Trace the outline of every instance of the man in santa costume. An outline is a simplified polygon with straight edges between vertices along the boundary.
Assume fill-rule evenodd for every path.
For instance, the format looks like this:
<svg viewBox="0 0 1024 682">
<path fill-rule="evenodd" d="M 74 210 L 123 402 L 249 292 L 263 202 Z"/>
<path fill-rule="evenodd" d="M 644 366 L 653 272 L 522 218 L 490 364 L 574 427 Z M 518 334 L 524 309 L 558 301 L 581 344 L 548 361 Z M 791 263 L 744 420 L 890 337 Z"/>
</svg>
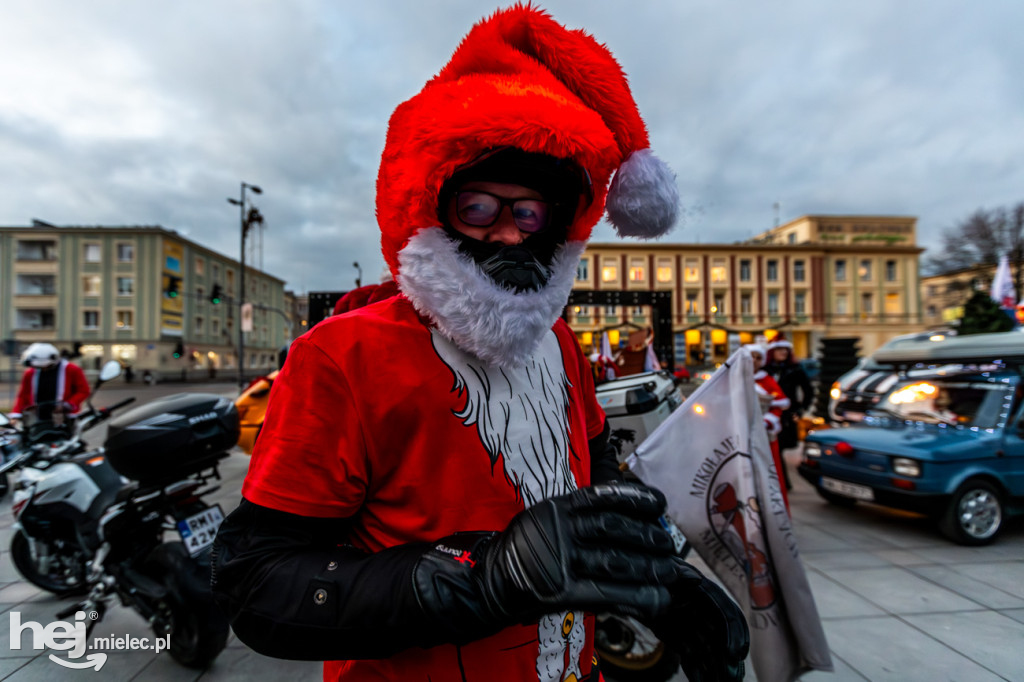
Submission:
<svg viewBox="0 0 1024 682">
<path fill-rule="evenodd" d="M 781 492 L 787 511 L 789 511 L 787 488 L 783 473 L 783 465 L 778 437 L 782 429 L 781 418 L 784 412 L 790 405 L 790 400 L 776 381 L 764 368 L 766 361 L 766 353 L 764 347 L 758 344 L 748 344 L 748 348 L 753 362 L 754 376 L 758 397 L 762 407 L 765 427 L 768 433 L 772 455 L 780 485 Z"/>
<path fill-rule="evenodd" d="M 671 538 L 658 523 L 665 497 L 651 488 L 621 484 L 587 361 L 561 315 L 590 231 L 605 211 L 623 234 L 655 236 L 672 226 L 679 206 L 673 174 L 649 151 L 647 134 L 621 69 L 608 50 L 582 31 L 568 31 L 537 8 L 516 5 L 475 25 L 444 69 L 392 115 L 377 181 L 377 213 L 384 255 L 401 293 L 327 320 L 294 342 L 275 385 L 238 508 L 223 522 L 214 550 L 214 589 L 239 638 L 257 651 L 282 658 L 323 659 L 328 680 L 596 680 L 593 612 L 609 611 L 643 618 L 683 654 L 686 669 L 707 679 L 740 679 L 749 636 L 741 612 L 723 592 L 673 553 Z"/>
<path fill-rule="evenodd" d="M 62 358 L 57 348 L 50 343 L 33 343 L 22 354 L 22 362 L 28 367 L 23 374 L 10 417 L 14 419 L 21 418 L 24 411 L 42 403 L 60 403 L 65 413 L 72 416 L 78 412 L 83 401 L 87 399 L 91 391 L 84 373 L 78 366 Z"/>
</svg>

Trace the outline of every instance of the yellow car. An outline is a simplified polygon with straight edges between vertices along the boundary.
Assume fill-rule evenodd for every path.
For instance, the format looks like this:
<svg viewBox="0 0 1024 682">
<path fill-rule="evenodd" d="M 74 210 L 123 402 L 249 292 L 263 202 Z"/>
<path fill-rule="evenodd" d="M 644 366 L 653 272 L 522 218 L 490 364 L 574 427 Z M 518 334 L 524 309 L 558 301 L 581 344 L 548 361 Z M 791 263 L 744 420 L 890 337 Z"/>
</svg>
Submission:
<svg viewBox="0 0 1024 682">
<path fill-rule="evenodd" d="M 234 402 L 239 414 L 240 424 L 240 433 L 238 445 L 246 454 L 251 455 L 258 435 L 263 423 L 269 400 L 269 394 L 273 382 L 279 373 L 278 369 L 265 376 L 257 378 L 247 387 Z"/>
</svg>

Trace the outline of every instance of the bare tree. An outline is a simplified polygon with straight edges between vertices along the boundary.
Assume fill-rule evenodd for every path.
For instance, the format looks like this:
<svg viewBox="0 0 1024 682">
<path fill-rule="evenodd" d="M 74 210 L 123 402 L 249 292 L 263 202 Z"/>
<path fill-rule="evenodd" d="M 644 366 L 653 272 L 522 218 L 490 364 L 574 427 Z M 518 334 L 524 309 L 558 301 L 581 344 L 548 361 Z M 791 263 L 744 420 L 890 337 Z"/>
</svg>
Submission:
<svg viewBox="0 0 1024 682">
<path fill-rule="evenodd" d="M 1010 208 L 979 209 L 965 219 L 943 232 L 938 252 L 926 258 L 926 266 L 929 271 L 936 273 L 948 272 L 980 265 L 995 265 L 1002 254 L 1008 255 L 1015 274 L 1015 286 L 1019 296 L 1024 280 L 1024 201 Z"/>
</svg>

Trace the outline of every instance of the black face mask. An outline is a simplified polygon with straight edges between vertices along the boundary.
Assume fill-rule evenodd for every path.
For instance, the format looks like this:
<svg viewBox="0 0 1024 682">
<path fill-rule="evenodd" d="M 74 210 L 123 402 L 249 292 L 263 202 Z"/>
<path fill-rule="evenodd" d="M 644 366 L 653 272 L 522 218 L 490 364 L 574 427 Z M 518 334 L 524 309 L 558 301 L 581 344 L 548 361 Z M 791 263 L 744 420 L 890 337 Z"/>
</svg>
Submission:
<svg viewBox="0 0 1024 682">
<path fill-rule="evenodd" d="M 545 286 L 551 274 L 550 264 L 557 246 L 564 241 L 564 230 L 552 230 L 532 235 L 518 245 L 506 245 L 496 242 L 485 242 L 471 238 L 451 228 L 446 228 L 447 232 L 457 239 L 460 251 L 472 257 L 482 270 L 497 283 L 517 293 L 538 290 Z"/>
</svg>

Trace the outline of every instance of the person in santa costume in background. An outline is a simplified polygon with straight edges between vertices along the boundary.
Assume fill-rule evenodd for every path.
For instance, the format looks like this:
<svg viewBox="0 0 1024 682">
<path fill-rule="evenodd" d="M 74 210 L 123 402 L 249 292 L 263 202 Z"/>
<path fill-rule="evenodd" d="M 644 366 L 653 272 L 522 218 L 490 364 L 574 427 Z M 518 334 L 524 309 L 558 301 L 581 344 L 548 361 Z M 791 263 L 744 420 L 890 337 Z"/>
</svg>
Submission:
<svg viewBox="0 0 1024 682">
<path fill-rule="evenodd" d="M 759 400 L 762 407 L 765 426 L 769 437 L 771 451 L 787 512 L 789 511 L 788 497 L 778 436 L 781 431 L 781 419 L 784 411 L 790 407 L 790 401 L 774 378 L 764 369 L 766 354 L 764 347 L 758 344 L 747 345 L 753 362 L 755 384 Z"/>
<path fill-rule="evenodd" d="M 780 452 L 800 446 L 797 420 L 810 408 L 814 398 L 814 389 L 807 374 L 794 355 L 792 343 L 779 333 L 767 346 L 767 355 L 765 369 L 776 381 L 790 400 L 790 405 L 781 414 L 781 430 L 778 437 Z M 788 489 L 792 488 L 784 457 L 782 472 Z"/>
<path fill-rule="evenodd" d="M 20 419 L 23 415 L 24 411 L 42 404 L 61 404 L 59 412 L 73 416 L 79 412 L 81 405 L 90 395 L 91 390 L 83 370 L 76 365 L 62 358 L 57 348 L 50 343 L 33 343 L 23 353 L 21 357 L 22 363 L 28 368 L 23 373 L 12 411 L 7 415 L 13 419 Z M 40 419 L 51 419 L 51 415 L 39 414 Z"/>
<path fill-rule="evenodd" d="M 674 174 L 650 152 L 645 128 L 622 71 L 610 52 L 585 32 L 568 30 L 535 7 L 516 5 L 476 24 L 440 73 L 392 114 L 377 180 L 377 214 L 384 255 L 400 291 L 396 296 L 329 318 L 295 341 L 273 391 L 238 506 L 219 529 L 213 557 L 213 589 L 240 639 L 259 653 L 287 658 L 325 660 L 325 680 L 598 680 L 593 644 L 595 611 L 640 617 L 682 655 L 685 669 L 706 679 L 741 679 L 750 636 L 742 614 L 725 593 L 675 554 L 670 536 L 658 523 L 665 497 L 650 487 L 622 484 L 586 359 L 561 315 L 590 231 L 606 210 L 622 234 L 653 237 L 670 229 L 679 211 Z"/>
</svg>

